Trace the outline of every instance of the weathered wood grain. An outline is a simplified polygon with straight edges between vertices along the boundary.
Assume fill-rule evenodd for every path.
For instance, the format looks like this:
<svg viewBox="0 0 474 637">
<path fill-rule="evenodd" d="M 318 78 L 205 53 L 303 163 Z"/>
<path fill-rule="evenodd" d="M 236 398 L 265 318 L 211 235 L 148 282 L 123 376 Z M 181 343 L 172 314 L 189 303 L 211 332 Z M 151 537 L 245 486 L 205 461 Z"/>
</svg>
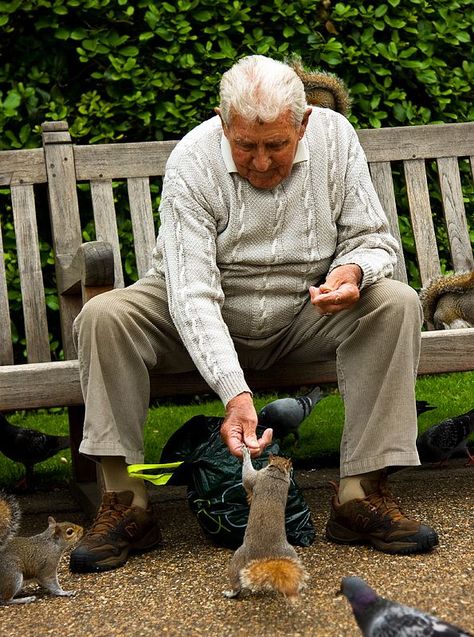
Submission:
<svg viewBox="0 0 474 637">
<path fill-rule="evenodd" d="M 128 178 L 158 176 L 163 175 L 166 162 L 171 151 L 176 145 L 177 141 L 149 141 L 151 142 L 84 145 L 76 145 L 74 149 L 77 179 L 81 181 L 87 181 L 93 179 L 124 179 Z"/>
<path fill-rule="evenodd" d="M 456 158 L 449 157 L 437 159 L 442 199 L 451 252 L 453 267 L 457 273 L 474 269 L 474 260 L 467 222 L 458 163 Z"/>
<path fill-rule="evenodd" d="M 111 244 L 114 256 L 115 287 L 124 287 L 124 279 L 120 248 L 112 182 L 110 179 L 104 180 L 92 180 L 90 184 L 93 209 L 96 233 L 96 240 L 103 241 Z"/>
<path fill-rule="evenodd" d="M 423 286 L 432 278 L 440 274 L 440 265 L 435 232 L 433 222 L 424 160 L 417 159 L 405 161 L 403 165 L 405 174 L 408 200 L 413 232 L 415 237 L 416 249 L 421 281 Z"/>
<path fill-rule="evenodd" d="M 418 126 L 388 127 L 386 128 L 357 130 L 357 133 L 369 162 L 380 161 L 400 161 L 412 159 L 428 159 L 440 157 L 467 157 L 471 155 L 474 144 L 474 122 L 466 122 L 461 124 L 437 124 Z"/>
<path fill-rule="evenodd" d="M 370 166 L 371 177 L 382 206 L 388 218 L 391 233 L 397 240 L 399 245 L 399 249 L 397 253 L 398 260 L 394 270 L 394 278 L 407 283 L 407 273 L 403 254 L 401 237 L 398 222 L 398 216 L 390 162 L 373 162 Z"/>
<path fill-rule="evenodd" d="M 55 256 L 55 265 L 58 278 L 60 278 L 59 271 L 64 267 L 69 267 L 71 261 L 82 241 L 73 152 L 69 134 L 66 122 L 54 122 L 54 127 L 51 123 L 47 123 L 42 126 L 45 157 L 48 181 L 49 208 L 52 230 L 53 247 Z M 76 354 L 72 336 L 72 324 L 81 306 L 81 296 L 59 296 L 62 340 L 63 348 L 66 359 L 75 358 Z"/>
<path fill-rule="evenodd" d="M 36 219 L 36 212 L 33 185 L 27 185 L 11 185 L 11 197 L 15 230 L 17 252 L 26 340 L 27 358 L 30 363 L 51 360 L 49 343 L 45 296 L 40 257 L 39 240 Z"/>
<path fill-rule="evenodd" d="M 148 177 L 143 178 L 131 178 L 127 180 L 131 216 L 137 267 L 138 273 L 140 277 L 144 276 L 146 272 L 150 269 L 152 262 L 152 252 L 155 244 L 156 236 L 153 219 L 152 203 L 150 193 L 150 186 Z"/>
<path fill-rule="evenodd" d="M 8 291 L 6 278 L 5 262 L 3 244 L 2 231 L 0 225 L 0 365 L 13 364 L 13 352 L 11 326 L 8 298 Z"/>
<path fill-rule="evenodd" d="M 24 184 L 46 183 L 47 179 L 43 147 L 36 149 L 27 149 L 0 152 L 0 186 L 4 186 Z"/>
</svg>

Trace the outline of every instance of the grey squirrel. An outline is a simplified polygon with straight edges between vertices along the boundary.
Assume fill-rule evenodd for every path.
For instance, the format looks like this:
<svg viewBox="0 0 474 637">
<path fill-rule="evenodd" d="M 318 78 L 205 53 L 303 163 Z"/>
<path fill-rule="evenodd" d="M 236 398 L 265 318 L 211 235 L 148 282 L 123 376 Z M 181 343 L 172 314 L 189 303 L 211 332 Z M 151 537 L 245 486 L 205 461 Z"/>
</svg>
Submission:
<svg viewBox="0 0 474 637">
<path fill-rule="evenodd" d="M 21 514 L 18 502 L 13 496 L 0 492 L 0 604 L 15 604 L 35 602 L 36 596 L 29 596 L 21 598 L 15 598 L 22 588 L 24 583 L 34 581 L 54 595 L 63 596 L 74 595 L 75 591 L 64 591 L 58 581 L 57 570 L 59 561 L 65 550 L 79 540 L 83 532 L 83 528 L 76 524 L 68 522 L 57 523 L 52 516 L 48 517 L 48 528 L 42 533 L 29 537 L 22 537 L 17 535 Z"/>
<path fill-rule="evenodd" d="M 419 294 L 425 320 L 437 329 L 445 329 L 474 327 L 474 270 L 446 276 L 441 276 L 431 280 L 425 287 L 421 289 Z"/>
<path fill-rule="evenodd" d="M 232 590 L 223 592 L 226 597 L 237 597 L 244 588 L 254 592 L 261 590 L 273 590 L 281 593 L 290 601 L 295 601 L 308 576 L 294 548 L 287 540 L 285 525 L 285 511 L 291 476 L 292 460 L 270 454 L 268 465 L 258 471 L 252 466 L 249 449 L 243 445 L 242 481 L 250 506 L 249 515 L 243 543 L 235 552 L 231 560 L 228 571 Z"/>
<path fill-rule="evenodd" d="M 348 90 L 343 80 L 333 73 L 317 70 L 309 70 L 304 67 L 300 56 L 293 54 L 287 61 L 288 65 L 295 71 L 303 83 L 308 104 L 325 108 L 329 108 L 347 117 L 351 105 L 351 101 Z"/>
</svg>

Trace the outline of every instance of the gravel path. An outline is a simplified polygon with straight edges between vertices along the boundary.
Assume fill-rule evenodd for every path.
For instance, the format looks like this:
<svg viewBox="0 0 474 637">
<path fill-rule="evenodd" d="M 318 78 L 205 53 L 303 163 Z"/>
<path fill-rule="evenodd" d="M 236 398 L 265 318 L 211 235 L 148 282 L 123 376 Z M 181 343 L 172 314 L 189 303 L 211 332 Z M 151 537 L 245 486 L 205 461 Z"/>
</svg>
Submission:
<svg viewBox="0 0 474 637">
<path fill-rule="evenodd" d="M 296 471 L 296 479 L 310 507 L 318 536 L 311 547 L 297 549 L 310 575 L 310 581 L 299 602 L 293 607 L 274 594 L 255 595 L 239 600 L 224 599 L 221 592 L 227 587 L 226 570 L 232 552 L 209 543 L 203 535 L 185 500 L 185 490 L 180 487 L 153 488 L 153 497 L 161 514 L 164 545 L 158 551 L 131 558 L 124 568 L 102 574 L 74 575 L 68 572 L 66 555 L 60 566 L 59 580 L 65 589 L 77 589 L 77 595 L 72 598 L 55 598 L 41 594 L 36 604 L 0 607 L 0 637 L 139 637 L 143 636 L 290 637 L 356 637 L 360 634 L 345 598 L 335 596 L 342 576 L 353 574 L 361 576 L 381 594 L 437 615 L 474 632 L 474 467 L 464 467 L 461 460 L 456 460 L 446 469 L 417 468 L 403 471 L 392 477 L 393 491 L 402 498 L 405 511 L 431 524 L 440 533 L 440 546 L 429 554 L 414 556 L 389 556 L 365 547 L 342 547 L 327 542 L 323 534 L 331 493 L 327 480 L 336 478 L 336 470 Z M 84 516 L 66 490 L 20 497 L 24 517 L 22 530 L 25 535 L 44 530 L 48 514 L 54 514 L 56 518 L 86 524 Z"/>
</svg>

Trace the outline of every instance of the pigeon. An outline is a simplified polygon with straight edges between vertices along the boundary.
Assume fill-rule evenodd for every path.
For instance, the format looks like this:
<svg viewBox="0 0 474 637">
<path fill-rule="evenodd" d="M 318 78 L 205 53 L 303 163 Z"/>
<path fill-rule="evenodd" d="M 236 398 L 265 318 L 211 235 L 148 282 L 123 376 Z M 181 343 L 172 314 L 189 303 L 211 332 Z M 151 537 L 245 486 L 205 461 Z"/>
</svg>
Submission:
<svg viewBox="0 0 474 637">
<path fill-rule="evenodd" d="M 262 408 L 258 415 L 258 424 L 267 427 L 271 427 L 274 433 L 274 437 L 282 440 L 287 436 L 293 432 L 296 442 L 299 442 L 299 428 L 304 419 L 310 414 L 315 406 L 323 397 L 320 387 L 316 386 L 306 394 L 301 396 L 277 399 L 271 402 Z"/>
<path fill-rule="evenodd" d="M 429 462 L 442 464 L 447 462 L 451 456 L 461 451 L 465 453 L 469 456 L 469 462 L 474 464 L 474 456 L 472 456 L 467 447 L 467 439 L 470 434 L 474 432 L 474 408 L 466 413 L 453 417 L 445 419 L 427 429 L 417 437 L 417 447 L 421 462 Z"/>
<path fill-rule="evenodd" d="M 381 597 L 362 579 L 352 576 L 342 578 L 340 593 L 344 595 L 351 605 L 354 616 L 363 636 L 366 637 L 474 637 L 472 634 L 454 625 L 447 623 L 436 617 L 421 611 Z"/>
<path fill-rule="evenodd" d="M 422 400 L 416 400 L 416 406 L 417 416 L 421 415 L 423 413 L 436 409 L 436 407 L 432 405 L 429 404 L 428 401 Z"/>
<path fill-rule="evenodd" d="M 8 422 L 4 415 L 0 413 L 0 451 L 11 460 L 21 463 L 25 466 L 25 475 L 18 486 L 26 490 L 32 487 L 33 471 L 34 465 L 48 459 L 61 450 L 68 448 L 70 444 L 69 436 L 47 434 L 36 430 L 15 426 Z"/>
</svg>

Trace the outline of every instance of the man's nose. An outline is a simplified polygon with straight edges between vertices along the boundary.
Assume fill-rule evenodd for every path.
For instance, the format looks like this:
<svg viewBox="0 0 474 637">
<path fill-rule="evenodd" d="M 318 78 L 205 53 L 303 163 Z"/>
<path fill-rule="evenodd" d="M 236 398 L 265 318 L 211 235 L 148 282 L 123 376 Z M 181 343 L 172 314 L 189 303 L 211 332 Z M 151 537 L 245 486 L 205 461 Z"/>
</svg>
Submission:
<svg viewBox="0 0 474 637">
<path fill-rule="evenodd" d="M 268 152 L 263 148 L 259 148 L 255 151 L 255 155 L 253 157 L 252 162 L 255 169 L 260 172 L 264 172 L 270 168 L 271 163 L 271 159 Z"/>
</svg>

